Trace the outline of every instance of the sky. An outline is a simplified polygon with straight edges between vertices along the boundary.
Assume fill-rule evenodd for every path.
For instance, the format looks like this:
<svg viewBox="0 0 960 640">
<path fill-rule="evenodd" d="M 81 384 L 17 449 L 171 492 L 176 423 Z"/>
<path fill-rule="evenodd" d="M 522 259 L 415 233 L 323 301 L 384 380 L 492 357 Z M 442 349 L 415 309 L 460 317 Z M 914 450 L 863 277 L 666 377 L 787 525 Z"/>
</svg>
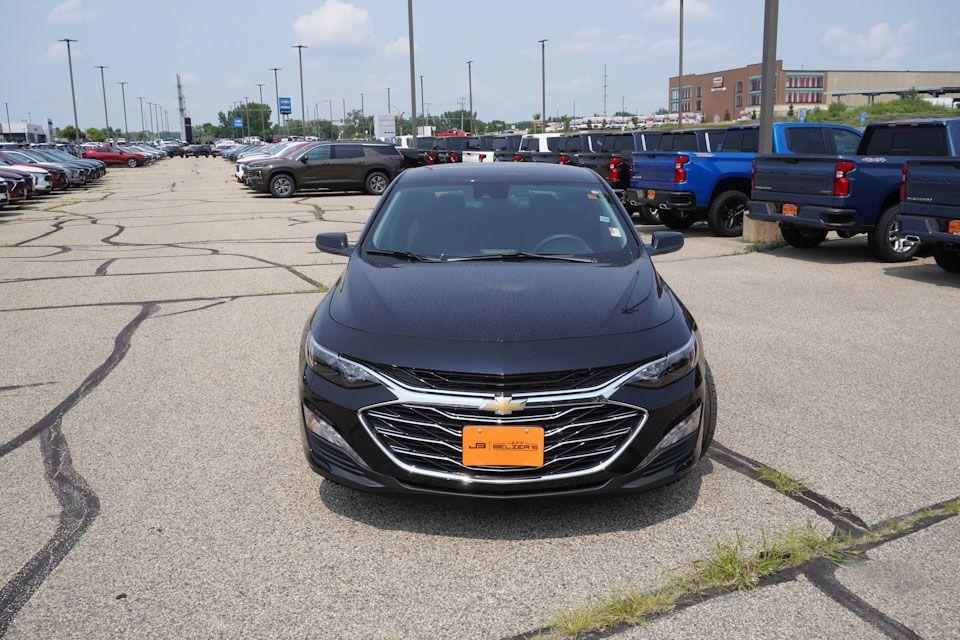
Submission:
<svg viewBox="0 0 960 640">
<path fill-rule="evenodd" d="M 359 108 L 363 92 L 366 113 L 385 113 L 389 86 L 395 111 L 410 112 L 410 89 L 405 0 L 221 0 L 144 2 L 124 0 L 4 0 L 4 69 L 0 99 L 8 104 L 11 121 L 52 119 L 56 127 L 72 122 L 66 52 L 60 37 L 79 40 L 72 46 L 80 127 L 105 125 L 98 65 L 106 65 L 107 104 L 111 126 L 123 125 L 120 81 L 125 81 L 129 128 L 140 129 L 139 95 L 168 108 L 172 124 L 176 108 L 175 73 L 182 76 L 188 112 L 195 122 L 215 121 L 218 112 L 238 100 L 259 98 L 257 83 L 264 83 L 264 101 L 273 104 L 273 67 L 279 67 L 280 96 L 292 96 L 295 118 L 301 113 L 296 44 L 302 42 L 305 103 L 327 118 L 331 98 L 335 120 L 341 117 L 343 99 L 348 110 Z M 574 0 L 505 1 L 414 0 L 416 71 L 424 76 L 425 101 L 431 114 L 456 109 L 467 92 L 467 60 L 473 60 L 474 108 L 481 119 L 525 120 L 540 111 L 540 39 L 546 38 L 547 113 L 582 114 L 603 113 L 602 78 L 606 64 L 609 114 L 621 108 L 647 114 L 666 104 L 667 78 L 676 74 L 678 0 L 625 0 L 597 3 Z M 960 70 L 960 11 L 956 0 L 781 0 L 778 54 L 787 68 Z M 763 0 L 685 0 L 685 73 L 704 73 L 761 61 Z"/>
</svg>

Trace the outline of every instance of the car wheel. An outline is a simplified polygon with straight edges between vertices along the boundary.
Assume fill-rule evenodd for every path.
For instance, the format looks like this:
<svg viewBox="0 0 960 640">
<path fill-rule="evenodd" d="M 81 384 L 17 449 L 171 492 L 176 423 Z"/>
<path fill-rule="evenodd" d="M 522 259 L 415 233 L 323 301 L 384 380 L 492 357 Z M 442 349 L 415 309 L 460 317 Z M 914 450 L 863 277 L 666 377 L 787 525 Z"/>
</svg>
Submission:
<svg viewBox="0 0 960 640">
<path fill-rule="evenodd" d="M 960 251 L 947 249 L 945 245 L 938 244 L 933 247 L 933 255 L 936 262 L 940 267 L 947 271 L 955 273 L 960 273 Z"/>
<path fill-rule="evenodd" d="M 662 224 L 673 230 L 684 230 L 690 228 L 696 220 L 695 214 L 688 212 L 682 212 L 670 210 L 659 210 L 659 218 Z"/>
<path fill-rule="evenodd" d="M 279 174 L 271 178 L 269 185 L 270 192 L 274 197 L 283 198 L 292 196 L 295 190 L 295 185 L 292 176 L 285 174 Z"/>
<path fill-rule="evenodd" d="M 708 213 L 707 221 L 712 233 L 722 237 L 734 237 L 742 235 L 743 225 L 743 217 L 747 209 L 749 200 L 748 196 L 740 191 L 730 190 L 722 193 L 715 198 Z"/>
<path fill-rule="evenodd" d="M 387 175 L 382 172 L 376 171 L 368 175 L 365 181 L 365 190 L 367 194 L 380 196 L 385 191 L 389 183 L 389 179 Z"/>
<path fill-rule="evenodd" d="M 132 158 L 131 158 L 126 161 L 126 165 L 131 168 L 133 168 L 137 167 L 137 163 L 136 159 Z"/>
<path fill-rule="evenodd" d="M 797 248 L 814 248 L 820 245 L 825 239 L 827 235 L 827 231 L 818 229 L 805 229 L 787 225 L 781 227 L 781 233 L 785 241 L 790 245 Z"/>
<path fill-rule="evenodd" d="M 704 410 L 702 419 L 703 437 L 701 449 L 701 456 L 706 453 L 713 441 L 716 427 L 717 417 L 717 395 L 715 383 L 709 363 L 705 361 L 705 387 Z"/>
<path fill-rule="evenodd" d="M 883 211 L 874 228 L 868 235 L 868 244 L 875 255 L 884 262 L 904 262 L 912 259 L 919 249 L 920 243 L 908 240 L 899 235 L 900 225 L 896 218 L 899 212 L 899 204 L 894 204 Z"/>
</svg>

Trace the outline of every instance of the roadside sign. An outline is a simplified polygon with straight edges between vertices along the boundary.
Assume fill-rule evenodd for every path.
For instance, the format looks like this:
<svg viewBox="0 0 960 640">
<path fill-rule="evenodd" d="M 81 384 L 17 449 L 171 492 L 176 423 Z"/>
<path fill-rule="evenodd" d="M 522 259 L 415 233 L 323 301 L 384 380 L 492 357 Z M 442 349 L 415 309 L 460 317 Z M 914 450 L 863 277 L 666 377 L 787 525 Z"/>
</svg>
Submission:
<svg viewBox="0 0 960 640">
<path fill-rule="evenodd" d="M 799 122 L 805 122 L 807 114 L 807 110 L 802 108 L 798 110 L 798 118 Z"/>
<path fill-rule="evenodd" d="M 242 128 L 243 126 L 243 121 L 242 117 L 234 117 L 233 122 L 234 129 L 235 128 Z"/>
<path fill-rule="evenodd" d="M 292 105 L 291 98 L 287 97 L 279 97 L 278 101 L 279 111 L 282 114 L 292 114 Z"/>
<path fill-rule="evenodd" d="M 860 114 L 859 119 L 860 123 L 865 123 L 867 119 L 867 112 L 865 111 L 861 111 Z"/>
<path fill-rule="evenodd" d="M 386 115 L 380 114 L 375 116 L 374 121 L 374 136 L 379 139 L 395 138 L 396 134 L 396 118 L 392 115 Z"/>
</svg>

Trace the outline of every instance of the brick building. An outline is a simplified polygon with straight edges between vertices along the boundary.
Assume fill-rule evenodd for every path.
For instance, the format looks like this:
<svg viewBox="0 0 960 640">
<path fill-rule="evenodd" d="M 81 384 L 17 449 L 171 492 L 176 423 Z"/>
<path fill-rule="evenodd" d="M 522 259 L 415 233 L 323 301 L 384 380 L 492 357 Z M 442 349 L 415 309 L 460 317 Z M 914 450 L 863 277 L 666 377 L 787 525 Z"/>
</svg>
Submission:
<svg viewBox="0 0 960 640">
<path fill-rule="evenodd" d="M 775 111 L 784 113 L 792 104 L 795 109 L 804 108 L 825 107 L 833 100 L 840 100 L 851 107 L 871 103 L 874 99 L 889 100 L 914 87 L 923 94 L 960 98 L 960 71 L 885 71 L 861 70 L 783 70 L 782 61 L 776 62 L 777 80 Z M 680 106 L 681 94 L 684 112 L 701 114 L 706 122 L 723 120 L 727 114 L 734 118 L 744 112 L 759 110 L 761 99 L 761 65 L 757 63 L 743 67 L 700 74 L 685 75 L 681 93 L 676 75 L 668 80 L 668 103 L 670 112 L 676 112 Z"/>
</svg>

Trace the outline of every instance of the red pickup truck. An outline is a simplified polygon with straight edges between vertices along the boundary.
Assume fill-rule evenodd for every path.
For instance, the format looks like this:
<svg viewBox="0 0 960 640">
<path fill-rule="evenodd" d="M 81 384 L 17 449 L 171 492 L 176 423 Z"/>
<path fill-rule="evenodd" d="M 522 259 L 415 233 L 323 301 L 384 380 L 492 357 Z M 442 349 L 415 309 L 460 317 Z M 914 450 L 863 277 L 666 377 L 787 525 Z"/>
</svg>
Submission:
<svg viewBox="0 0 960 640">
<path fill-rule="evenodd" d="M 125 165 L 132 168 L 140 166 L 144 164 L 146 159 L 143 154 L 130 153 L 113 147 L 89 147 L 84 150 L 82 158 L 99 160 L 109 165 Z"/>
</svg>

